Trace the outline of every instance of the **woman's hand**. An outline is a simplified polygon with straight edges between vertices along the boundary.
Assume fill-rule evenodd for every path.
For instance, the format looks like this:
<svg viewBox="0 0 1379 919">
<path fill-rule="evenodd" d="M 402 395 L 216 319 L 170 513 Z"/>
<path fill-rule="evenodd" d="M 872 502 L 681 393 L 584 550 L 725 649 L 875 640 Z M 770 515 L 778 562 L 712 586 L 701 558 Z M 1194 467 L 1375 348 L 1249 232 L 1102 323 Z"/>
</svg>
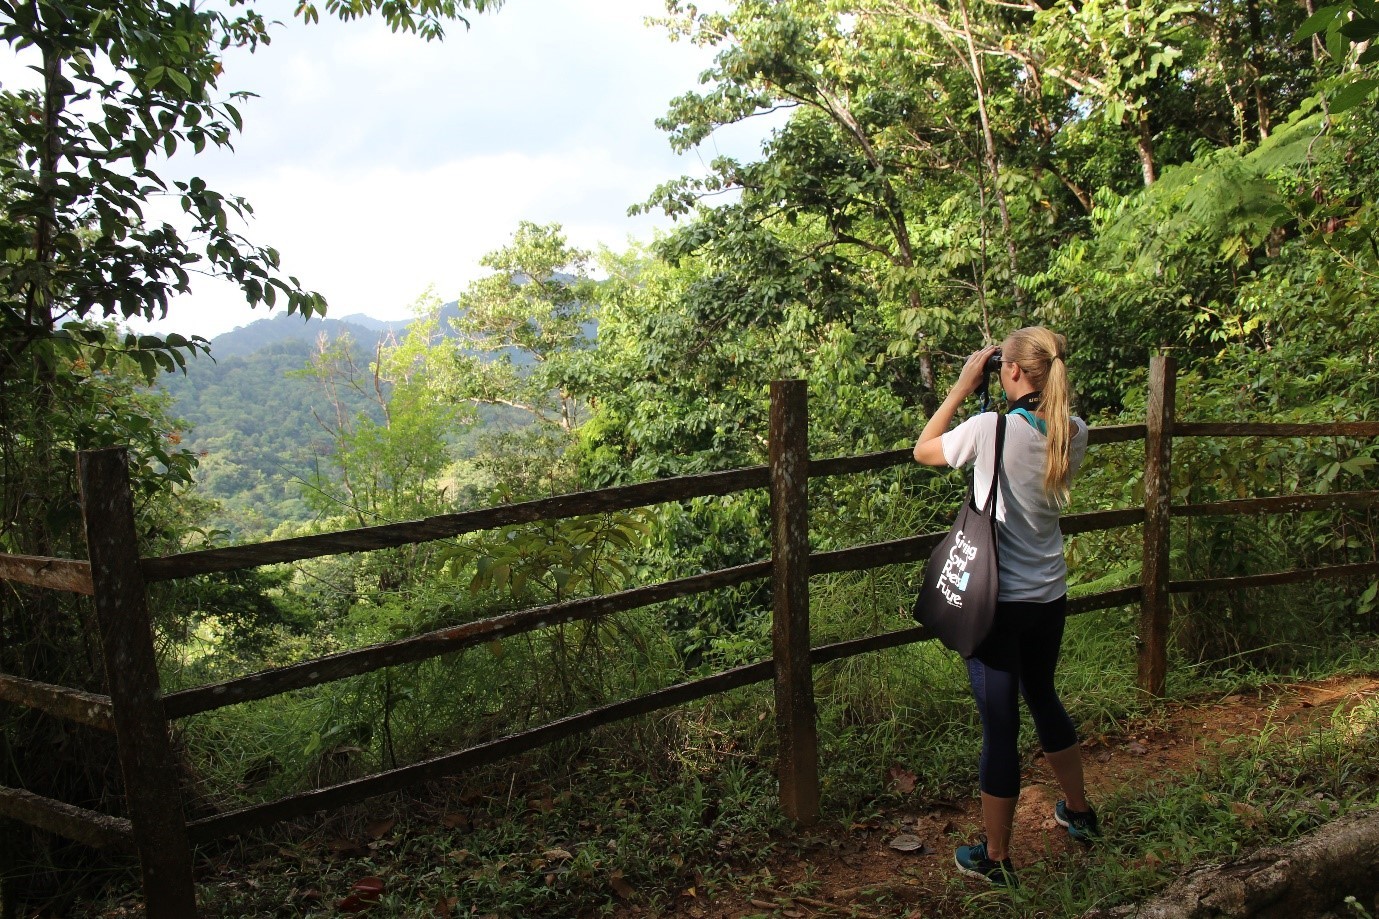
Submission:
<svg viewBox="0 0 1379 919">
<path fill-rule="evenodd" d="M 951 391 L 955 395 L 960 399 L 964 399 L 978 390 L 986 375 L 985 367 L 991 356 L 998 350 L 997 346 L 988 346 L 970 355 L 964 365 Z"/>
</svg>

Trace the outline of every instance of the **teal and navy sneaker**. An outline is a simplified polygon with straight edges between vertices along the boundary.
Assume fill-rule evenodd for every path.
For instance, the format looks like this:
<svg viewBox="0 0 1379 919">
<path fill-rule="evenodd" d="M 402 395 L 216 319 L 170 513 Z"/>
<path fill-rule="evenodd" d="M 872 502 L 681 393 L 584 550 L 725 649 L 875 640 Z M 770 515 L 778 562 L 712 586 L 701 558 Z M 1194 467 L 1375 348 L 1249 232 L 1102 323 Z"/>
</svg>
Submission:
<svg viewBox="0 0 1379 919">
<path fill-rule="evenodd" d="M 977 844 L 958 847 L 955 853 L 955 863 L 962 873 L 985 880 L 995 886 L 1014 888 L 1019 886 L 1011 861 L 1008 857 L 998 862 L 989 858 L 987 852 L 987 844 L 984 840 Z"/>
<path fill-rule="evenodd" d="M 1066 828 L 1070 836 L 1078 842 L 1089 845 L 1096 841 L 1100 836 L 1099 822 L 1095 811 L 1089 808 L 1086 812 L 1073 811 L 1067 807 L 1065 800 L 1058 800 L 1055 806 L 1054 816 L 1057 823 Z"/>
</svg>

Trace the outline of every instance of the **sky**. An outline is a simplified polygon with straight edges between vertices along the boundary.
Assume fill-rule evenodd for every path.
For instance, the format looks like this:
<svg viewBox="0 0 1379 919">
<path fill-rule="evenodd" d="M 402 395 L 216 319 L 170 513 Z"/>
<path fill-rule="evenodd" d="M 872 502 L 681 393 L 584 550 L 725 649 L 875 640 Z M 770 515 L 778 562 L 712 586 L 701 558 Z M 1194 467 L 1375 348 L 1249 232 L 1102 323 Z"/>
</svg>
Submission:
<svg viewBox="0 0 1379 919">
<path fill-rule="evenodd" d="M 240 106 L 245 124 L 233 150 L 175 157 L 160 170 L 169 179 L 201 175 L 213 189 L 247 198 L 256 213 L 242 235 L 281 252 L 284 271 L 327 298 L 331 318 L 361 313 L 381 319 L 406 318 L 428 287 L 447 302 L 486 271 L 478 260 L 509 241 L 520 220 L 561 224 L 571 244 L 589 250 L 604 244 L 618 251 L 672 224 L 663 215 L 626 216 L 629 205 L 645 200 L 658 184 L 684 174 L 701 174 L 718 154 L 753 158 L 772 123 L 764 118 L 723 129 L 694 151 L 678 156 L 655 123 L 675 96 L 698 88 L 698 74 L 710 65 L 713 51 L 670 40 L 663 28 L 644 24 L 645 17 L 664 15 L 664 0 L 508 0 L 497 13 L 470 14 L 471 28 L 453 22 L 440 43 L 391 32 L 379 19 L 306 25 L 290 16 L 294 3 L 264 4 L 264 14 L 282 19 L 268 47 L 228 54 L 219 87 L 258 94 Z M 155 330 L 211 337 L 276 313 L 247 307 L 234 285 L 198 277 L 192 294 L 175 302 Z M 16 74 L 11 62 L 0 62 L 0 79 Z"/>
</svg>

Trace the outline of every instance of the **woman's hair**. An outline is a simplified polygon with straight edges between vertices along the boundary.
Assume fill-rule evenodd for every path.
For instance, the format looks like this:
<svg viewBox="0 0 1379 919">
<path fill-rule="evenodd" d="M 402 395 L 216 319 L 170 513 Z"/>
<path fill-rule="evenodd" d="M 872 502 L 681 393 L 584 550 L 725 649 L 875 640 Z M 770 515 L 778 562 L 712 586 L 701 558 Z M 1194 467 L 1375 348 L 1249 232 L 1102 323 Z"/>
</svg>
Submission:
<svg viewBox="0 0 1379 919">
<path fill-rule="evenodd" d="M 1066 363 L 1066 338 L 1045 328 L 1036 326 L 1021 329 L 1009 334 L 1002 344 L 1002 359 L 1018 364 L 1035 389 L 1041 391 L 1040 411 L 1047 425 L 1047 446 L 1043 483 L 1046 494 L 1061 506 L 1069 498 L 1069 448 L 1071 437 L 1071 405 L 1072 395 Z"/>
</svg>

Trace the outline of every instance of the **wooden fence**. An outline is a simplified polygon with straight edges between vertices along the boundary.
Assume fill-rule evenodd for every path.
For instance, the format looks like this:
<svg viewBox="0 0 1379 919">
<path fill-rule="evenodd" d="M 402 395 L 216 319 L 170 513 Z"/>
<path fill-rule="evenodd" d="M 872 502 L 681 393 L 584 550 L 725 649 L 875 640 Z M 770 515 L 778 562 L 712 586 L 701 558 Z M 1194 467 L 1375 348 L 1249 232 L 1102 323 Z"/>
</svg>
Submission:
<svg viewBox="0 0 1379 919">
<path fill-rule="evenodd" d="M 612 723 L 752 684 L 774 679 L 781 807 L 800 824 L 816 820 L 819 806 L 813 666 L 928 638 L 919 626 L 818 647 L 810 643 L 809 578 L 923 560 L 943 534 L 927 534 L 829 552 L 811 553 L 808 540 L 808 480 L 878 470 L 913 462 L 908 449 L 821 461 L 808 457 L 806 387 L 804 381 L 777 381 L 771 387 L 769 462 L 764 466 L 638 484 L 388 525 L 154 558 L 139 557 L 124 450 L 83 452 L 78 461 L 90 561 L 0 555 L 0 579 L 93 596 L 110 694 L 97 695 L 0 674 L 0 700 L 116 734 L 129 817 L 117 819 L 17 789 L 0 787 L 0 818 L 14 819 L 93 846 L 131 846 L 138 852 L 150 919 L 193 916 L 192 846 L 454 774 Z M 773 590 L 773 657 L 550 722 L 542 726 L 410 765 L 187 822 L 169 739 L 170 720 L 406 663 L 418 662 L 511 635 L 641 607 L 770 577 Z M 621 592 L 537 607 L 200 687 L 165 694 L 160 690 L 146 592 L 150 582 L 418 543 L 506 525 L 612 511 L 768 487 L 771 501 L 771 559 Z M 1174 424 L 1174 360 L 1153 358 L 1146 424 L 1092 428 L 1089 444 L 1145 441 L 1145 506 L 1066 516 L 1061 525 L 1067 535 L 1143 524 L 1142 584 L 1071 600 L 1070 614 L 1139 603 L 1138 684 L 1151 697 L 1164 693 L 1172 593 L 1239 589 L 1321 578 L 1379 574 L 1377 562 L 1210 580 L 1172 581 L 1169 566 L 1170 522 L 1179 517 L 1277 513 L 1376 504 L 1379 491 L 1259 498 L 1193 506 L 1169 506 L 1172 440 L 1183 437 L 1378 436 L 1379 423 L 1293 424 Z"/>
</svg>

